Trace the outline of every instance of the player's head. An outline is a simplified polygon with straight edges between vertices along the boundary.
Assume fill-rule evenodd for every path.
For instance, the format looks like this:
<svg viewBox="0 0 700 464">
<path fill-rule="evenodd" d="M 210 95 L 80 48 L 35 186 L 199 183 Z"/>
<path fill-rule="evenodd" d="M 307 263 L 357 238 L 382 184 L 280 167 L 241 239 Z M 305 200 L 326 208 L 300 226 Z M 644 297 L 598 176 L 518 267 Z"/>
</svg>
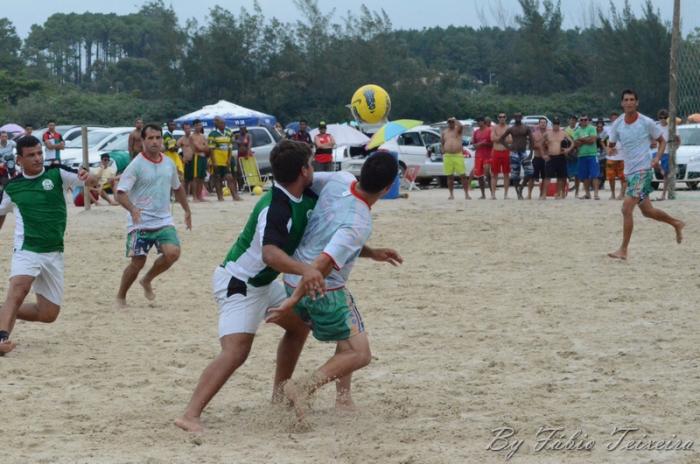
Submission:
<svg viewBox="0 0 700 464">
<path fill-rule="evenodd" d="M 293 183 L 301 177 L 304 186 L 310 186 L 313 180 L 313 168 L 311 164 L 312 152 L 308 144 L 291 140 L 282 140 L 273 148 L 270 154 L 270 162 L 273 176 L 275 181 L 285 186 Z"/>
<path fill-rule="evenodd" d="M 559 130 L 560 128 L 560 119 L 556 117 L 552 119 L 552 128 L 555 130 Z"/>
<path fill-rule="evenodd" d="M 219 130 L 223 130 L 225 127 L 225 122 L 223 118 L 219 116 L 216 116 L 213 121 L 214 122 L 214 126 Z"/>
<path fill-rule="evenodd" d="M 144 151 L 148 152 L 152 156 L 156 156 L 161 151 L 162 145 L 162 129 L 159 125 L 150 123 L 144 126 L 141 132 L 142 142 L 143 140 Z"/>
<path fill-rule="evenodd" d="M 548 122 L 546 118 L 542 117 L 540 117 L 538 121 L 538 126 L 540 130 L 545 130 L 547 127 Z"/>
<path fill-rule="evenodd" d="M 140 130 L 142 130 L 143 126 L 143 121 L 141 118 L 137 118 L 135 121 L 135 129 Z"/>
<path fill-rule="evenodd" d="M 197 133 L 203 133 L 203 124 L 201 120 L 199 119 L 195 119 L 192 124 L 193 124 L 194 132 Z"/>
<path fill-rule="evenodd" d="M 22 168 L 23 173 L 32 176 L 39 174 L 43 168 L 43 152 L 41 142 L 35 136 L 24 136 L 17 141 L 16 150 L 17 148 L 17 162 Z"/>
<path fill-rule="evenodd" d="M 190 123 L 188 122 L 183 122 L 182 125 L 183 130 L 186 135 L 189 136 L 191 132 L 192 127 Z"/>
<path fill-rule="evenodd" d="M 167 123 L 167 127 L 170 132 L 174 131 L 176 128 L 176 123 L 172 120 L 168 120 Z"/>
<path fill-rule="evenodd" d="M 362 190 L 370 194 L 385 194 L 389 189 L 396 178 L 398 173 L 398 164 L 397 159 L 394 155 L 387 151 L 377 151 L 368 157 L 362 166 L 359 183 Z"/>
<path fill-rule="evenodd" d="M 638 107 L 639 101 L 638 95 L 636 91 L 632 89 L 624 89 L 621 94 L 621 104 L 622 108 L 625 113 L 632 113 L 636 111 Z"/>
</svg>

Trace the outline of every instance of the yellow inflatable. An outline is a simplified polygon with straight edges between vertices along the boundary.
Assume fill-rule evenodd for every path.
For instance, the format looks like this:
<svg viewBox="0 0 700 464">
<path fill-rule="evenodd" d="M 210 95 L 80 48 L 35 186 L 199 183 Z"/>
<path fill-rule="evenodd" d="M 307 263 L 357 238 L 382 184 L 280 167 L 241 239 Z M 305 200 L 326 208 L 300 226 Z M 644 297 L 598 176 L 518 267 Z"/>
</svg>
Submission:
<svg viewBox="0 0 700 464">
<path fill-rule="evenodd" d="M 368 84 L 357 89 L 352 98 L 350 107 L 354 117 L 360 121 L 369 124 L 376 124 L 387 119 L 389 113 L 391 108 L 391 103 L 389 95 L 382 87 L 372 84 Z"/>
</svg>

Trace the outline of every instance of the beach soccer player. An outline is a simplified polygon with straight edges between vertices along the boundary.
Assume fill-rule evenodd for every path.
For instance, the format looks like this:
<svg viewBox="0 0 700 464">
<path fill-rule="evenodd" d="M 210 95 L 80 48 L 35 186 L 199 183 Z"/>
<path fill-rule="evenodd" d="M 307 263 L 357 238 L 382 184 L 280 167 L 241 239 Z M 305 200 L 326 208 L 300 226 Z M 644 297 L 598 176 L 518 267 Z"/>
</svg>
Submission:
<svg viewBox="0 0 700 464">
<path fill-rule="evenodd" d="M 17 319 L 49 323 L 54 322 L 59 315 L 64 289 L 64 236 L 67 220 L 67 210 L 63 189 L 76 187 L 86 182 L 94 186 L 98 180 L 82 169 L 75 171 L 59 164 L 44 168 L 43 152 L 41 142 L 32 135 L 18 139 L 16 161 L 22 169 L 22 174 L 10 180 L 4 190 L 0 190 L 0 228 L 4 222 L 7 213 L 14 211 L 16 218 L 14 237 L 14 250 L 11 263 L 10 282 L 5 301 L 0 311 L 0 356 L 11 351 L 16 346 L 9 338 Z M 32 286 L 36 295 L 36 303 L 23 303 Z"/>
<path fill-rule="evenodd" d="M 318 199 L 317 193 L 332 174 L 328 173 L 313 174 L 311 147 L 306 143 L 283 139 L 270 153 L 270 162 L 275 182 L 272 189 L 263 195 L 254 208 L 242 232 L 226 256 L 222 265 L 217 267 L 213 275 L 213 291 L 219 310 L 219 335 L 221 351 L 203 372 L 184 414 L 174 422 L 178 427 L 191 432 L 201 432 L 203 428 L 200 417 L 203 410 L 235 371 L 245 362 L 252 346 L 255 335 L 269 307 L 279 305 L 287 296 L 281 282 L 275 280 L 281 271 L 302 276 L 303 285 L 311 294 L 324 291 L 324 279 L 320 272 L 310 265 L 295 261 L 290 257 L 300 242 L 310 214 Z M 272 399 L 281 399 L 281 384 L 291 377 L 308 334 L 309 329 L 297 315 L 288 314 L 276 321 L 286 332 L 279 343 Z"/>
<path fill-rule="evenodd" d="M 624 175 L 627 180 L 627 187 L 622 207 L 623 223 L 623 239 L 620 247 L 617 251 L 607 254 L 610 258 L 627 259 L 629 243 L 633 232 L 633 218 L 634 208 L 638 206 L 644 216 L 671 225 L 675 230 L 677 243 L 682 243 L 682 231 L 686 223 L 669 215 L 660 209 L 653 206 L 649 197 L 653 189 L 652 185 L 653 169 L 658 168 L 661 158 L 665 151 L 666 141 L 659 126 L 650 118 L 638 112 L 639 99 L 635 90 L 627 89 L 622 92 L 621 101 L 624 116 L 619 118 L 612 124 L 609 134 L 609 148 L 614 155 L 616 151 L 616 144 L 621 145 L 624 158 Z M 649 142 L 650 138 L 658 143 L 657 154 L 649 164 Z"/>
<path fill-rule="evenodd" d="M 371 206 L 375 203 L 388 191 L 397 175 L 398 165 L 395 156 L 386 152 L 377 152 L 367 158 L 362 168 L 359 182 L 347 172 L 335 173 L 322 191 L 301 242 L 294 255 L 294 259 L 315 266 L 326 278 L 326 291 L 319 299 L 304 294 L 309 292 L 301 284 L 299 275 L 285 274 L 284 278 L 289 298 L 276 308 L 270 308 L 267 320 L 274 322 L 285 318 L 293 311 L 310 324 L 315 339 L 336 343 L 336 353 L 309 377 L 301 380 L 291 380 L 284 385 L 285 396 L 292 402 L 301 421 L 304 417 L 305 403 L 315 390 L 332 381 L 337 380 L 337 391 L 342 401 L 336 405 L 341 408 L 354 409 L 350 393 L 351 373 L 369 364 L 371 357 L 369 342 L 361 316 L 346 285 L 349 276 L 358 255 L 397 265 L 403 261 L 396 251 L 388 248 L 372 249 L 366 245 L 372 230 Z"/>
<path fill-rule="evenodd" d="M 129 212 L 127 229 L 126 254 L 131 260 L 123 273 L 116 300 L 118 306 L 122 307 L 126 306 L 126 297 L 129 289 L 146 263 L 149 251 L 154 245 L 160 255 L 140 282 L 144 290 L 145 297 L 149 300 L 156 299 L 151 284 L 153 279 L 171 267 L 180 257 L 180 244 L 171 213 L 170 199 L 171 189 L 185 212 L 185 222 L 187 229 L 191 229 L 191 215 L 184 186 L 180 182 L 176 165 L 161 152 L 162 144 L 162 129 L 158 125 L 150 124 L 143 127 L 142 134 L 143 151 L 137 154 L 122 174 L 117 188 L 116 201 Z"/>
</svg>

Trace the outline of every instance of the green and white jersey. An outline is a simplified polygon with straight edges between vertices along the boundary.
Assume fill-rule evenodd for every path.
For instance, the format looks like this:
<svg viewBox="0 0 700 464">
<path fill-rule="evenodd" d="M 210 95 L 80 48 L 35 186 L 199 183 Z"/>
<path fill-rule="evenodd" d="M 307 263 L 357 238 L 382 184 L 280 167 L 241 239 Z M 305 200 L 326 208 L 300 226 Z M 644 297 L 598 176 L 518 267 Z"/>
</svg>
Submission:
<svg viewBox="0 0 700 464">
<path fill-rule="evenodd" d="M 33 176 L 22 175 L 11 180 L 0 194 L 0 215 L 4 216 L 12 210 L 16 214 L 14 241 L 14 250 L 25 250 L 38 253 L 63 252 L 64 248 L 64 236 L 67 219 L 67 212 L 64 189 L 82 185 L 75 170 L 62 166 L 46 167 L 40 174 Z"/>
<path fill-rule="evenodd" d="M 264 245 L 275 245 L 289 255 L 293 254 L 301 240 L 309 218 L 318 198 L 318 193 L 330 177 L 330 173 L 315 173 L 313 186 L 305 191 L 299 199 L 278 184 L 263 195 L 254 208 L 242 232 L 228 253 L 223 264 L 227 271 L 238 279 L 255 287 L 267 285 L 276 279 L 279 273 L 266 265 L 262 258 L 262 249 Z"/>
</svg>

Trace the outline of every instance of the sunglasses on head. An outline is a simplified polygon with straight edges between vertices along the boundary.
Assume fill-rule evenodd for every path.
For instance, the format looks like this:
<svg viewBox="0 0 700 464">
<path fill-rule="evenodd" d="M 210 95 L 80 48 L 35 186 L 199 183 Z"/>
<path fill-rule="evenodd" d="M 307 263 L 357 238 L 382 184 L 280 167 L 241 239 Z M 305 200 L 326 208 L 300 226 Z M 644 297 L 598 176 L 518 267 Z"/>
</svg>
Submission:
<svg viewBox="0 0 700 464">
<path fill-rule="evenodd" d="M 499 115 L 498 118 L 500 119 L 504 119 L 507 117 L 504 115 Z"/>
</svg>

